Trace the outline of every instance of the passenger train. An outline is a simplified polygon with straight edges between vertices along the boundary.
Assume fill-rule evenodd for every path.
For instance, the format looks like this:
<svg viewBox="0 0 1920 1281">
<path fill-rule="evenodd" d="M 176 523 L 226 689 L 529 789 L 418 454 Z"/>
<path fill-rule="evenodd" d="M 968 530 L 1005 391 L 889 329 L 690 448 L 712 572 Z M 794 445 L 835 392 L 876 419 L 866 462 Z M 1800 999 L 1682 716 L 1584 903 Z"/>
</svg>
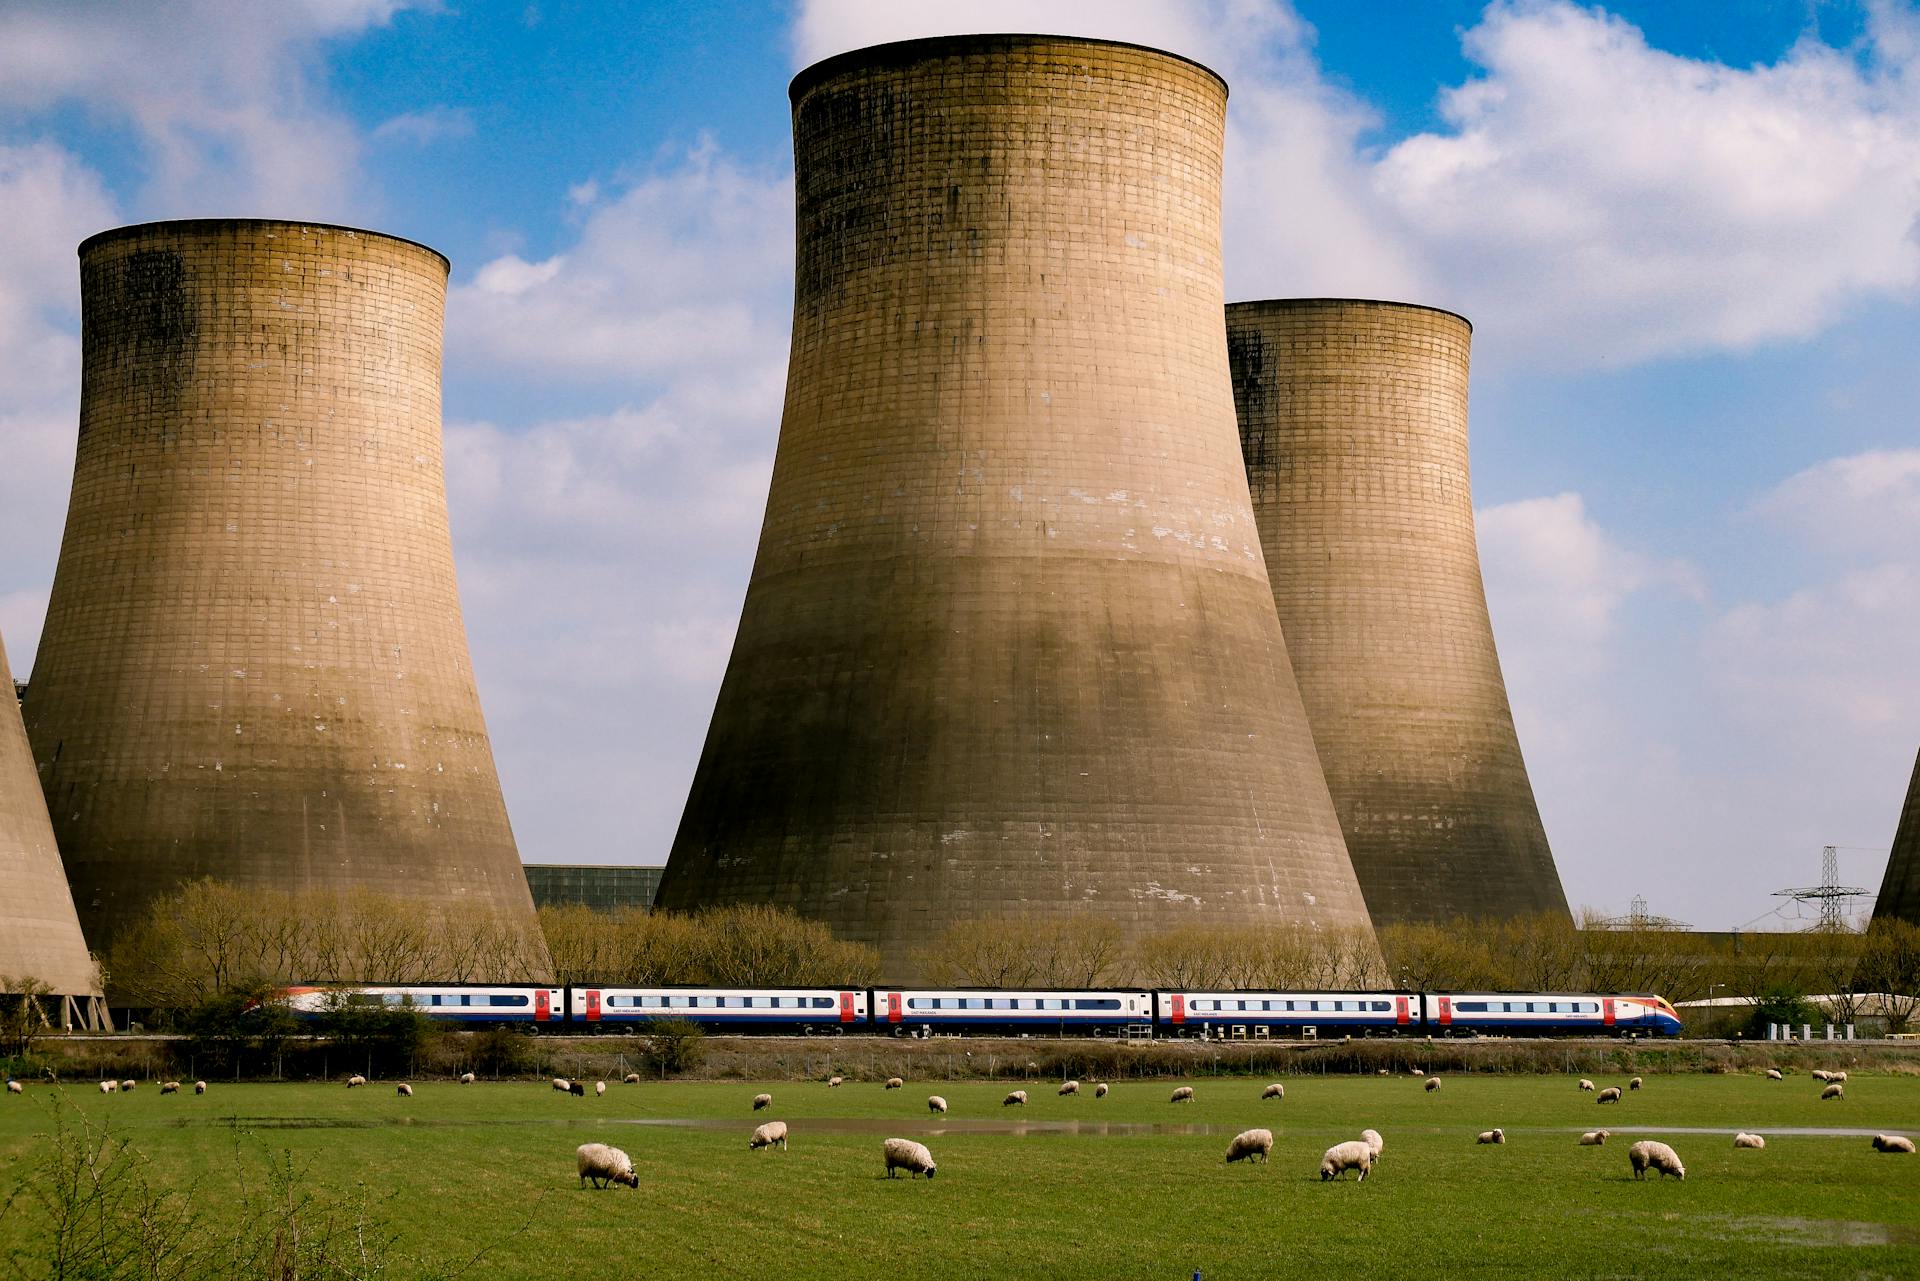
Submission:
<svg viewBox="0 0 1920 1281">
<path fill-rule="evenodd" d="M 1204 1037 L 1455 1036 L 1677 1036 L 1683 1026 L 1672 1005 L 1659 995 L 1521 992 L 1061 990 L 774 988 L 563 986 L 373 986 L 335 988 L 308 986 L 286 989 L 280 1001 L 296 1018 L 314 1021 L 335 1007 L 408 1007 L 429 1018 L 475 1027 L 505 1026 L 576 1034 L 631 1029 L 643 1022 L 664 1017 L 687 1018 L 709 1032 L 951 1034 L 1200 1036 Z"/>
</svg>

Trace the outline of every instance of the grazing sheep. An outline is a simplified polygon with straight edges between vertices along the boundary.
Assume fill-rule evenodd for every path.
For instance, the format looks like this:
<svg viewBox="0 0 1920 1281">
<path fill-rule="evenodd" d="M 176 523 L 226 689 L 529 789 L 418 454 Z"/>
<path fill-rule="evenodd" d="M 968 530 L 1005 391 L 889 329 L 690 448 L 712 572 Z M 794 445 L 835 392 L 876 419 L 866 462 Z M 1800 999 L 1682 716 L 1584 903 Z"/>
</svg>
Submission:
<svg viewBox="0 0 1920 1281">
<path fill-rule="evenodd" d="M 461 1074 L 458 1078 L 459 1083 L 464 1084 L 472 1084 L 476 1082 L 477 1078 L 475 1073 L 469 1071 Z"/>
<path fill-rule="evenodd" d="M 1820 1100 L 1835 1099 L 1840 1099 L 1844 1097 L 1844 1086 L 1838 1083 L 1831 1083 L 1824 1088 L 1820 1096 Z"/>
<path fill-rule="evenodd" d="M 164 1095 L 177 1094 L 180 1089 L 180 1083 L 176 1081 L 168 1081 L 162 1083 L 160 1087 L 160 1093 Z"/>
<path fill-rule="evenodd" d="M 1335 1145 L 1326 1151 L 1320 1166 L 1320 1176 L 1323 1181 L 1337 1179 L 1344 1180 L 1344 1173 L 1351 1168 L 1359 1171 L 1359 1181 L 1364 1181 L 1371 1169 L 1373 1162 L 1372 1148 L 1365 1142 L 1356 1140 Z"/>
<path fill-rule="evenodd" d="M 1023 1090 L 1016 1090 L 1006 1095 L 1002 1102 L 1002 1107 L 1019 1105 L 1024 1106 L 1028 1100 L 1027 1092 Z"/>
<path fill-rule="evenodd" d="M 125 1079 L 120 1082 L 120 1088 L 122 1092 L 131 1092 L 135 1090 L 137 1083 L 134 1079 Z"/>
<path fill-rule="evenodd" d="M 935 1176 L 936 1166 L 929 1149 L 924 1145 L 908 1139 L 890 1138 L 883 1143 L 883 1153 L 886 1169 L 886 1177 L 894 1178 L 898 1169 L 908 1169 L 911 1178 L 923 1173 L 930 1179 Z"/>
<path fill-rule="evenodd" d="M 1764 1149 L 1766 1145 L 1763 1135 L 1741 1132 L 1734 1137 L 1733 1146 L 1738 1149 Z"/>
<path fill-rule="evenodd" d="M 120 1084 L 116 1081 L 102 1081 L 99 1085 L 99 1089 L 102 1094 L 109 1094 L 117 1092 Z"/>
<path fill-rule="evenodd" d="M 1376 1164 L 1381 1158 L 1384 1142 L 1382 1137 L 1376 1130 L 1366 1129 L 1362 1131 L 1361 1140 L 1369 1146 L 1372 1154 L 1372 1159 Z"/>
<path fill-rule="evenodd" d="M 560 1092 L 565 1093 L 570 1091 L 570 1082 L 566 1079 L 557 1077 L 552 1079 L 552 1089 L 556 1092 Z"/>
<path fill-rule="evenodd" d="M 777 1145 L 784 1150 L 788 1147 L 788 1124 L 780 1121 L 771 1121 L 762 1124 L 754 1130 L 749 1142 L 750 1150 Z"/>
<path fill-rule="evenodd" d="M 901 1089 L 904 1085 L 904 1080 L 900 1077 L 894 1076 L 888 1078 L 884 1085 L 884 1089 L 889 1090 Z"/>
<path fill-rule="evenodd" d="M 1384 1076 L 1390 1075 L 1390 1070 L 1386 1068 L 1382 1068 L 1377 1070 L 1377 1075 Z"/>
<path fill-rule="evenodd" d="M 1095 1085 L 1094 1093 L 1096 1098 L 1104 1098 L 1109 1091 L 1109 1084 L 1102 1082 Z"/>
<path fill-rule="evenodd" d="M 928 1097 L 927 1103 L 931 1113 L 942 1114 L 946 1113 L 948 1109 L 947 1102 L 943 1097 L 937 1095 Z"/>
<path fill-rule="evenodd" d="M 1597 1104 L 1619 1103 L 1623 1096 L 1622 1091 L 1617 1087 L 1609 1087 L 1600 1091 L 1596 1097 Z"/>
<path fill-rule="evenodd" d="M 1813 1080 L 1821 1082 L 1826 1082 L 1830 1079 L 1830 1075 L 1826 1070 L 1816 1069 L 1810 1072 L 1810 1075 Z"/>
<path fill-rule="evenodd" d="M 1170 1102 L 1175 1103 L 1193 1101 L 1195 1096 L 1193 1087 L 1187 1086 L 1182 1086 L 1175 1089 L 1170 1096 Z"/>
<path fill-rule="evenodd" d="M 1234 1137 L 1228 1148 L 1225 1159 L 1227 1163 L 1253 1159 L 1256 1155 L 1263 1164 L 1269 1160 L 1274 1141 L 1272 1131 L 1262 1128 L 1245 1130 Z"/>
<path fill-rule="evenodd" d="M 1827 1078 L 1829 1082 L 1840 1083 L 1845 1083 L 1848 1079 L 1848 1073 L 1844 1071 L 1830 1071 Z"/>
<path fill-rule="evenodd" d="M 1594 1092 L 1596 1088 L 1595 1084 L 1592 1080 L 1582 1078 L 1578 1083 L 1578 1087 L 1581 1092 Z"/>
<path fill-rule="evenodd" d="M 1766 1078 L 1772 1080 L 1783 1080 L 1783 1073 L 1778 1069 L 1770 1068 L 1766 1070 Z"/>
<path fill-rule="evenodd" d="M 602 1081 L 596 1081 L 595 1090 L 596 1097 L 604 1096 L 608 1088 L 606 1082 Z"/>
<path fill-rule="evenodd" d="M 1682 1181 L 1685 1177 L 1684 1166 L 1675 1151 L 1665 1143 L 1649 1140 L 1641 1140 L 1631 1145 L 1628 1154 L 1636 1180 L 1643 1180 L 1647 1168 L 1654 1168 L 1663 1178 L 1671 1174 Z"/>
<path fill-rule="evenodd" d="M 413 1090 L 410 1084 L 402 1082 L 397 1085 L 397 1095 L 403 1097 L 412 1097 Z"/>
<path fill-rule="evenodd" d="M 1629 1090 L 1637 1091 L 1642 1088 L 1643 1081 L 1641 1077 L 1636 1076 L 1631 1078 L 1628 1084 Z"/>
<path fill-rule="evenodd" d="M 1057 1094 L 1061 1096 L 1077 1095 L 1080 1089 L 1080 1082 L 1076 1080 L 1068 1080 L 1059 1087 Z"/>
<path fill-rule="evenodd" d="M 1883 1134 L 1874 1136 L 1872 1146 L 1875 1151 L 1886 1153 L 1914 1154 L 1916 1149 L 1914 1141 L 1910 1138 L 1904 1136 Z"/>
<path fill-rule="evenodd" d="M 1476 1144 L 1487 1145 L 1503 1145 L 1505 1141 L 1503 1129 L 1496 1128 L 1479 1134 L 1476 1139 Z"/>
<path fill-rule="evenodd" d="M 363 1076 L 356 1074 L 349 1077 L 346 1083 L 348 1089 L 367 1085 L 367 1079 Z"/>
<path fill-rule="evenodd" d="M 579 1179 L 583 1188 L 590 1180 L 597 1189 L 622 1184 L 638 1189 L 638 1177 L 630 1158 L 624 1151 L 601 1143 L 585 1143 L 576 1148 Z"/>
<path fill-rule="evenodd" d="M 755 1095 L 752 1101 L 752 1110 L 756 1111 L 770 1109 L 772 1102 L 772 1096 L 768 1092 Z"/>
<path fill-rule="evenodd" d="M 1610 1136 L 1610 1131 L 1603 1129 L 1583 1133 L 1579 1140 L 1579 1145 L 1586 1146 L 1596 1146 L 1603 1145 Z"/>
<path fill-rule="evenodd" d="M 1431 1093 L 1439 1090 L 1442 1084 L 1439 1078 L 1435 1077 L 1430 1077 L 1425 1080 L 1424 1087 L 1427 1093 Z"/>
<path fill-rule="evenodd" d="M 628 1084 L 638 1084 L 641 1080 L 640 1074 L 636 1072 L 630 1072 L 623 1077 L 623 1083 Z"/>
<path fill-rule="evenodd" d="M 18 1080 L 8 1079 L 6 1083 L 7 1092 L 13 1094 L 23 1094 L 23 1085 Z"/>
<path fill-rule="evenodd" d="M 1278 1083 L 1271 1083 L 1264 1088 L 1261 1097 L 1263 1101 L 1272 1098 L 1284 1099 L 1285 1093 L 1283 1084 Z"/>
<path fill-rule="evenodd" d="M 194 1085 L 194 1093 L 197 1095 L 204 1095 L 207 1091 L 207 1082 L 203 1080 L 197 1080 Z"/>
<path fill-rule="evenodd" d="M 568 1083 L 568 1093 L 574 1097 L 584 1098 L 586 1092 L 584 1082 L 574 1081 Z"/>
<path fill-rule="evenodd" d="M 843 1082 L 844 1077 L 838 1076 L 832 1076 L 827 1083 L 829 1088 L 838 1088 Z"/>
</svg>

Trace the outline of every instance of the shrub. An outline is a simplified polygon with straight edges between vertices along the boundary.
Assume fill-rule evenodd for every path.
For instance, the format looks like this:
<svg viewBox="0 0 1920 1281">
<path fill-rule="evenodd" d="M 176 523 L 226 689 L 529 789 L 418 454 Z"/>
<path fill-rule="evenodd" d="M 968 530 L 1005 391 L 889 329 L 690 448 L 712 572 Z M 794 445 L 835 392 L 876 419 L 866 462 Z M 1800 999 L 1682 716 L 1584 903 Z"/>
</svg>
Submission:
<svg viewBox="0 0 1920 1281">
<path fill-rule="evenodd" d="M 675 1075 L 696 1070 L 705 1059 L 704 1034 L 697 1023 L 682 1018 L 657 1018 L 642 1024 L 635 1040 L 635 1056 L 662 1075 Z"/>
</svg>

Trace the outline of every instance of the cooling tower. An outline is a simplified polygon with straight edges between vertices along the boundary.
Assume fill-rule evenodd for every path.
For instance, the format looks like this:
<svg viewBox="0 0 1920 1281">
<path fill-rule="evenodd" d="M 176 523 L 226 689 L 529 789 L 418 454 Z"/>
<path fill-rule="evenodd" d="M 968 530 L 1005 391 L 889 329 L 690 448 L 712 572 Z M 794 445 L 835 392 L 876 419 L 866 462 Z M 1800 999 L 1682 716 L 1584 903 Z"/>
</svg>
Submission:
<svg viewBox="0 0 1920 1281">
<path fill-rule="evenodd" d="M 1874 911 L 1875 919 L 1898 918 L 1920 926 L 1920 760 L 1917 760 Z"/>
<path fill-rule="evenodd" d="M 1469 478 L 1467 421 L 1470 324 L 1457 315 L 1425 307 L 1354 300 L 1300 299 L 1235 304 L 1227 309 L 1227 334 L 1244 456 L 1280 622 L 1352 860 L 1375 924 L 1513 916 L 1568 910 L 1517 741 L 1482 589 Z"/>
<path fill-rule="evenodd" d="M 275 890 L 365 888 L 434 905 L 481 902 L 532 925 L 532 905 L 510 830 L 477 695 L 456 589 L 442 467 L 439 371 L 447 260 L 407 240 L 336 227 L 259 219 L 146 224 L 106 232 L 82 243 L 83 383 L 74 489 L 26 711 L 28 732 L 82 922 L 100 949 L 154 897 L 201 875 Z"/>
<path fill-rule="evenodd" d="M 1012 912 L 1107 914 L 1133 935 L 1175 925 L 1309 922 L 1366 929 L 1366 915 L 1317 761 L 1274 612 L 1235 435 L 1223 332 L 1218 202 L 1226 86 L 1206 68 L 1154 50 L 1058 37 L 992 36 L 915 41 L 859 51 L 816 64 L 793 80 L 798 255 L 790 376 L 766 515 L 735 645 L 658 901 L 668 909 L 743 902 L 788 905 L 882 951 L 889 978 L 915 974 L 914 951 L 955 921 Z"/>
<path fill-rule="evenodd" d="M 24 978 L 48 985 L 50 996 L 60 998 L 60 1024 L 104 1028 L 105 1015 L 94 968 L 80 928 L 13 691 L 12 678 L 4 646 L 0 645 L 0 746 L 0 884 L 6 891 L 0 898 L 0 995 L 22 992 Z"/>
</svg>

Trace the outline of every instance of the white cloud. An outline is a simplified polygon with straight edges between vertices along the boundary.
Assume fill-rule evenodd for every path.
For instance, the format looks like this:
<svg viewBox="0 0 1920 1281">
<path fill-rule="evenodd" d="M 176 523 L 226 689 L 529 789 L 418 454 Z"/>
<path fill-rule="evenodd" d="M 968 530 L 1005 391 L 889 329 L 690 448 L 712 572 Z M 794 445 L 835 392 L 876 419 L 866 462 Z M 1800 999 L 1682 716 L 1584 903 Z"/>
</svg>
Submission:
<svg viewBox="0 0 1920 1281">
<path fill-rule="evenodd" d="M 470 137 L 475 130 L 470 112 L 463 108 L 436 106 L 417 111 L 404 113 L 387 119 L 374 128 L 371 135 L 377 141 L 393 141 L 425 146 L 444 139 Z"/>
<path fill-rule="evenodd" d="M 1789 478 L 1755 504 L 1756 513 L 1787 528 L 1808 543 L 1825 550 L 1855 554 L 1920 557 L 1920 448 L 1869 451 L 1820 463 Z"/>
</svg>

